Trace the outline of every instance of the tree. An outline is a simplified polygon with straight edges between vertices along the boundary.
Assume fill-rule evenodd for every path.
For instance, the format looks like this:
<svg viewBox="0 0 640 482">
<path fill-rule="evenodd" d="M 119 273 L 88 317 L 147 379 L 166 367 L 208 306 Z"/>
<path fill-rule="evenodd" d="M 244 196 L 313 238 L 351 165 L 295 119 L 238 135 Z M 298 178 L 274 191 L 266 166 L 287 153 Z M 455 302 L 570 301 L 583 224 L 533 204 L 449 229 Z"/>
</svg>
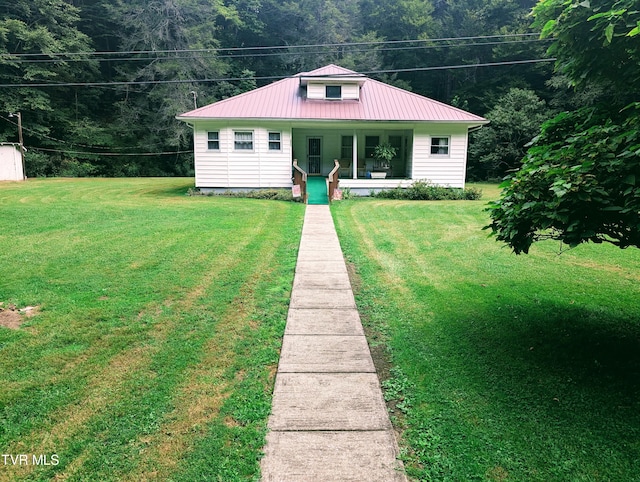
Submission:
<svg viewBox="0 0 640 482">
<path fill-rule="evenodd" d="M 542 30 L 542 36 L 555 39 L 548 52 L 558 58 L 555 69 L 566 75 L 576 87 L 582 88 L 590 83 L 597 83 L 610 85 L 620 102 L 633 98 L 640 88 L 637 81 L 640 77 L 640 51 L 637 37 L 640 33 L 640 11 L 637 0 L 611 0 L 595 1 L 543 0 L 532 10 L 535 17 L 534 26 Z"/>
<path fill-rule="evenodd" d="M 97 63 L 80 54 L 93 51 L 91 39 L 77 28 L 80 18 L 79 9 L 66 2 L 54 0 L 16 0 L 12 2 L 4 2 L 0 17 L 0 84 L 22 84 L 31 82 L 56 83 L 94 80 L 98 74 Z M 95 92 L 85 91 L 81 92 L 69 87 L 51 87 L 44 89 L 29 87 L 4 88 L 0 100 L 0 112 L 11 112 L 20 111 L 25 125 L 25 145 L 32 147 L 61 147 L 51 143 L 51 139 L 64 136 L 69 126 L 76 124 L 76 120 L 85 116 L 96 97 Z M 43 162 L 39 164 L 30 162 L 34 153 L 28 150 L 26 167 L 28 176 L 53 173 L 53 165 L 41 156 L 34 158 Z M 4 124 L 0 127 L 0 140 L 15 140 L 15 126 Z M 70 53 L 60 56 L 61 51 Z"/>
<path fill-rule="evenodd" d="M 219 47 L 217 35 L 223 23 L 227 25 L 239 22 L 238 13 L 233 7 L 227 7 L 217 0 L 119 0 L 109 3 L 108 10 L 119 26 L 118 49 L 136 53 L 130 55 L 140 61 L 120 65 L 117 69 L 117 80 L 149 83 L 121 88 L 113 106 L 114 117 L 111 121 L 111 130 L 118 139 L 132 151 L 155 153 L 165 151 L 188 150 L 191 146 L 191 133 L 187 126 L 174 120 L 177 114 L 193 109 L 194 103 L 192 92 L 196 92 L 199 102 L 208 103 L 239 92 L 230 91 L 228 83 L 198 83 L 197 79 L 240 76 L 242 72 L 235 72 L 213 52 L 187 53 L 188 49 L 215 49 Z M 163 175 L 167 173 L 185 175 L 189 173 L 191 158 L 186 156 L 178 162 L 175 157 L 164 156 L 152 157 L 139 158 L 131 165 L 128 158 L 111 158 L 112 165 L 104 167 L 110 175 Z"/>
<path fill-rule="evenodd" d="M 541 99 L 530 89 L 511 88 L 508 93 L 500 98 L 498 103 L 484 116 L 492 122 L 471 136 L 469 150 L 469 169 L 468 174 L 479 179 L 488 179 L 503 178 L 507 172 L 515 170 L 520 167 L 527 150 L 526 146 L 539 132 L 540 126 L 548 118 L 549 112 L 545 101 Z"/>
<path fill-rule="evenodd" d="M 570 80 L 577 89 L 584 89 L 593 84 L 600 84 L 602 94 L 593 105 L 560 114 L 543 125 L 542 130 L 529 151 L 521 170 L 504 183 L 501 198 L 489 206 L 492 223 L 488 226 L 497 239 L 510 245 L 515 253 L 527 253 L 532 243 L 542 239 L 556 239 L 573 246 L 589 241 L 598 243 L 608 242 L 623 248 L 630 246 L 640 247 L 640 103 L 634 101 L 639 95 L 640 53 L 637 37 L 640 32 L 640 13 L 634 0 L 606 1 L 593 5 L 588 1 L 542 0 L 534 10 L 536 25 L 542 27 L 543 35 L 551 36 L 556 40 L 550 50 L 558 57 L 556 69 Z"/>
<path fill-rule="evenodd" d="M 412 44 L 386 50 L 384 57 L 386 68 L 410 69 L 417 67 L 434 67 L 450 65 L 475 64 L 505 60 L 522 60 L 540 58 L 544 48 L 542 42 L 530 42 L 526 38 L 512 39 L 486 38 L 492 35 L 529 34 L 531 21 L 528 15 L 536 0 L 417 0 L 397 1 L 363 0 L 363 17 L 366 24 L 375 30 L 378 35 L 389 40 L 422 39 L 420 43 Z M 505 94 L 511 87 L 530 88 L 545 91 L 544 82 L 549 76 L 551 66 L 539 64 L 492 68 L 472 68 L 409 72 L 400 73 L 399 78 L 409 83 L 414 91 L 448 103 L 456 96 L 468 102 L 468 107 L 472 112 L 485 113 L 495 104 L 497 98 Z M 447 41 L 429 42 L 428 39 L 444 39 L 452 39 Z"/>
<path fill-rule="evenodd" d="M 193 108 L 195 91 L 199 107 L 279 78 L 333 62 L 361 72 L 394 71 L 371 75 L 378 79 L 448 103 L 457 95 L 462 105 L 482 115 L 513 87 L 530 88 L 541 98 L 549 98 L 544 82 L 549 76 L 545 68 L 524 66 L 410 72 L 416 68 L 538 57 L 541 44 L 484 39 L 436 42 L 427 39 L 527 32 L 530 24 L 527 15 L 536 0 L 80 0 L 0 0 L 0 84 L 13 86 L 1 89 L 0 112 L 22 111 L 24 122 L 28 175 L 73 175 L 77 166 L 77 174 L 112 175 L 190 175 L 191 154 L 135 157 L 135 153 L 191 151 L 191 134 L 187 126 L 175 120 L 175 115 Z M 17 129 L 9 119 L 0 123 L 0 140 L 15 141 Z M 388 41 L 421 39 L 416 43 L 383 43 Z M 128 81 L 130 85 L 94 85 Z M 45 87 L 23 86 L 30 83 L 51 84 Z M 93 84 L 72 86 L 52 85 L 60 83 Z M 232 78 L 224 82 L 211 79 Z"/>
</svg>

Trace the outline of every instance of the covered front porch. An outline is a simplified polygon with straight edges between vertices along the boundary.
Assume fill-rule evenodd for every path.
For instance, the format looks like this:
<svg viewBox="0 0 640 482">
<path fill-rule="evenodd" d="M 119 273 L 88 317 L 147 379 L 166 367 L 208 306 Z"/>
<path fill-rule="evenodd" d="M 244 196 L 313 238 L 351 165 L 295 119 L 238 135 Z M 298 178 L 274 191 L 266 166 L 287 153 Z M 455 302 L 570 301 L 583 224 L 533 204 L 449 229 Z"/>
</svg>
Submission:
<svg viewBox="0 0 640 482">
<path fill-rule="evenodd" d="M 339 161 L 335 159 L 333 168 L 326 177 L 321 175 L 309 176 L 307 172 L 298 165 L 298 160 L 294 159 L 292 164 L 293 170 L 293 188 L 294 197 L 301 197 L 306 204 L 329 204 L 333 199 L 342 199 L 340 189 L 348 188 L 353 195 L 368 195 L 372 192 L 397 188 L 409 188 L 414 181 L 409 179 L 386 179 L 380 178 L 358 179 L 339 179 L 338 174 L 340 167 Z"/>
<path fill-rule="evenodd" d="M 383 128 L 355 128 L 346 126 L 342 128 L 292 128 L 292 146 L 293 158 L 297 159 L 299 167 L 310 176 L 328 176 L 335 166 L 335 159 L 339 162 L 338 176 L 341 181 L 341 186 L 348 187 L 353 183 L 355 187 L 374 187 L 387 188 L 398 186 L 400 180 L 411 180 L 411 167 L 413 139 L 413 130 L 393 127 Z M 387 164 L 375 159 L 373 154 L 376 146 L 387 143 L 394 148 L 396 153 L 393 159 Z"/>
</svg>

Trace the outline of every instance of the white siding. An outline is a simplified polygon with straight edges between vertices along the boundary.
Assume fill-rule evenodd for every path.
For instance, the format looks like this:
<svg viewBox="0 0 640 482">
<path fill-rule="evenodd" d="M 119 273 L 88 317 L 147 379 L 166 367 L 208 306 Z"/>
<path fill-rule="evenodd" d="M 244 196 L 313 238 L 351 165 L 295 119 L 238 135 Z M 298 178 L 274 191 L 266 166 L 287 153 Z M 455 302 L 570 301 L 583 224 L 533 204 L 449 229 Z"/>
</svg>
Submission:
<svg viewBox="0 0 640 482">
<path fill-rule="evenodd" d="M 196 187 L 211 188 L 284 188 L 291 187 L 291 162 L 292 158 L 291 147 L 291 129 L 289 125 L 280 124 L 267 127 L 249 127 L 245 125 L 224 126 L 204 122 L 196 124 L 194 131 L 194 140 Z M 244 151 L 234 149 L 234 131 L 253 131 L 253 151 Z M 207 132 L 219 131 L 220 150 L 216 151 L 208 149 Z M 277 151 L 269 149 L 269 132 L 280 132 L 281 150 Z"/>
<path fill-rule="evenodd" d="M 341 135 L 354 135 L 354 124 L 348 123 L 328 129 L 324 124 L 305 128 L 296 128 L 293 137 L 291 122 L 265 121 L 258 127 L 245 121 L 226 123 L 210 121 L 198 121 L 194 129 L 196 186 L 206 188 L 248 188 L 291 187 L 291 164 L 295 153 L 303 170 L 308 170 L 307 145 L 309 137 L 322 137 L 322 157 L 321 174 L 326 176 L 333 167 L 333 159 L 341 158 Z M 464 187 L 467 155 L 467 126 L 451 124 L 377 125 L 356 124 L 358 140 L 358 158 L 365 162 L 364 155 L 364 136 L 369 135 L 379 135 L 382 142 L 390 135 L 403 135 L 410 139 L 407 154 L 407 176 L 414 180 L 428 180 L 436 184 L 454 187 Z M 254 150 L 250 151 L 235 151 L 234 146 L 234 131 L 252 131 Z M 431 138 L 435 137 L 449 137 L 449 155 L 431 155 Z M 269 132 L 281 132 L 281 151 L 269 151 Z M 219 132 L 220 150 L 208 150 L 207 135 L 211 130 Z"/>
<path fill-rule="evenodd" d="M 0 145 L 0 181 L 20 181 L 24 180 L 24 176 L 21 152 L 18 145 L 10 144 Z"/>
<path fill-rule="evenodd" d="M 344 84 L 342 90 L 342 95 L 344 100 L 359 100 L 359 91 L 360 89 L 358 84 L 352 84 Z"/>
<path fill-rule="evenodd" d="M 325 84 L 309 83 L 307 86 L 307 99 L 325 99 Z"/>
<path fill-rule="evenodd" d="M 412 168 L 412 180 L 427 180 L 439 185 L 454 187 L 464 187 L 466 174 L 467 146 L 468 135 L 466 126 L 427 125 L 423 126 L 416 126 L 414 133 Z M 449 137 L 449 155 L 431 155 L 431 137 Z"/>
<path fill-rule="evenodd" d="M 413 157 L 414 159 L 413 144 L 411 143 L 415 143 L 415 140 L 410 140 L 409 142 L 407 155 L 406 176 L 411 179 L 413 179 Z"/>
<path fill-rule="evenodd" d="M 307 99 L 325 99 L 326 87 L 328 85 L 341 85 L 342 89 L 342 100 L 355 100 L 359 99 L 359 93 L 360 89 L 358 83 L 341 83 L 337 82 L 330 83 L 326 82 L 318 83 L 309 82 L 307 86 Z"/>
</svg>

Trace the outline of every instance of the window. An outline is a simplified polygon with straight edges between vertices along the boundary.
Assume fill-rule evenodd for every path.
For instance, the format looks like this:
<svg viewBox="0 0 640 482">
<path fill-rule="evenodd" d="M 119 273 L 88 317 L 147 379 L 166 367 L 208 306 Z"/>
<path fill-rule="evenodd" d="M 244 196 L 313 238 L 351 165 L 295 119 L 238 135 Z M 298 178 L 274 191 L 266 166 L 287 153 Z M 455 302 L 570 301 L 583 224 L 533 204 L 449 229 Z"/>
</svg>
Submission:
<svg viewBox="0 0 640 482">
<path fill-rule="evenodd" d="M 345 160 L 347 159 L 351 160 L 353 157 L 353 136 L 342 136 L 341 143 L 341 159 Z"/>
<path fill-rule="evenodd" d="M 341 99 L 342 97 L 342 87 L 339 85 L 327 85 L 325 88 L 325 97 L 328 99 Z"/>
<path fill-rule="evenodd" d="M 431 137 L 431 155 L 449 155 L 449 137 Z"/>
<path fill-rule="evenodd" d="M 375 151 L 375 147 L 380 144 L 380 140 L 379 136 L 365 136 L 365 156 L 368 160 L 373 157 Z"/>
<path fill-rule="evenodd" d="M 235 131 L 234 134 L 234 144 L 235 150 L 253 150 L 253 131 Z"/>
<path fill-rule="evenodd" d="M 279 132 L 269 132 L 268 135 L 268 141 L 269 139 L 268 146 L 270 151 L 280 151 L 281 149 L 281 133 Z"/>
<path fill-rule="evenodd" d="M 211 150 L 219 150 L 220 148 L 219 133 L 218 131 L 212 131 L 214 132 L 209 132 L 207 133 L 208 137 L 208 149 Z"/>
<path fill-rule="evenodd" d="M 401 159 L 403 158 L 402 147 L 402 141 L 403 137 L 402 136 L 394 135 L 390 135 L 389 138 L 389 143 L 396 151 L 396 155 L 395 153 L 394 159 Z"/>
</svg>

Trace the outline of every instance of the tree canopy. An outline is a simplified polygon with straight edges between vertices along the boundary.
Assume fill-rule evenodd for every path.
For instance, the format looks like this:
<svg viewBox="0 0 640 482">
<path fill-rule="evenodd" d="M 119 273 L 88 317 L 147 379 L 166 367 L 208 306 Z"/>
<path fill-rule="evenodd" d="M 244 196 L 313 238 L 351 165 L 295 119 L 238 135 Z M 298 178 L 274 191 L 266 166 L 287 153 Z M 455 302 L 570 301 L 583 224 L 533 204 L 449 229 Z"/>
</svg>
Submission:
<svg viewBox="0 0 640 482">
<path fill-rule="evenodd" d="M 472 140 L 469 147 L 469 158 L 468 177 L 476 179 L 490 179 L 503 178 L 509 171 L 513 171 L 519 168 L 526 153 L 529 142 L 538 134 L 540 127 L 550 116 L 550 110 L 545 101 L 539 98 L 533 90 L 514 87 L 498 99 L 495 105 L 485 116 L 491 123 L 472 134 Z"/>
<path fill-rule="evenodd" d="M 483 116 L 512 88 L 530 89 L 545 101 L 553 95 L 545 83 L 551 75 L 551 64 L 528 64 L 489 68 L 448 69 L 428 71 L 415 69 L 543 58 L 546 41 L 531 36 L 529 13 L 536 0 L 313 0 L 18 0 L 0 3 L 0 141 L 16 141 L 18 129 L 6 115 L 19 110 L 22 114 L 27 155 L 27 174 L 31 177 L 41 175 L 187 175 L 192 170 L 191 131 L 174 117 L 181 112 L 234 95 L 288 75 L 335 63 L 444 102 L 456 102 Z"/>
<path fill-rule="evenodd" d="M 557 56 L 556 69 L 578 90 L 592 89 L 591 105 L 564 112 L 544 124 L 540 133 L 532 143 L 521 169 L 504 183 L 501 198 L 489 206 L 492 222 L 489 227 L 497 239 L 506 243 L 517 253 L 527 253 L 533 242 L 543 239 L 556 239 L 573 246 L 587 241 L 612 243 L 623 248 L 631 246 L 640 247 L 640 107 L 639 58 L 640 10 L 634 0 L 589 2 L 543 0 L 535 8 L 536 25 L 542 28 L 542 36 L 552 36 L 554 43 L 549 50 Z"/>
</svg>

